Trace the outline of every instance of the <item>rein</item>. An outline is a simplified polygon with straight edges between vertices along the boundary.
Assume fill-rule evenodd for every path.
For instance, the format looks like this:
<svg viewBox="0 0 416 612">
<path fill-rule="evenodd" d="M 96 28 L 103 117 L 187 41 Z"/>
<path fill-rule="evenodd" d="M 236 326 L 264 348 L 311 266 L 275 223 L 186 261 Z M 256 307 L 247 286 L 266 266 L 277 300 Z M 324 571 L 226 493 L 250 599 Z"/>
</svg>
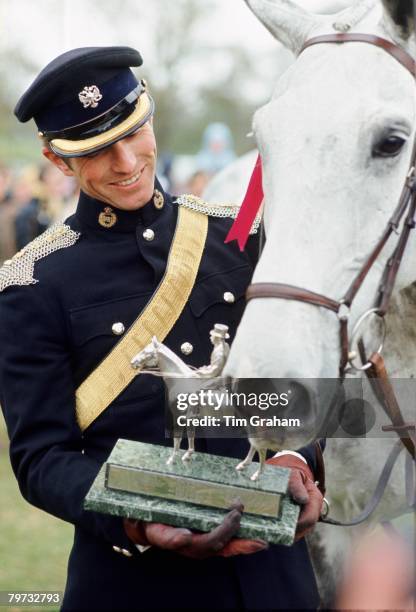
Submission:
<svg viewBox="0 0 416 612">
<path fill-rule="evenodd" d="M 374 493 L 363 512 L 350 522 L 344 523 L 326 518 L 322 521 L 337 525 L 356 525 L 367 519 L 381 499 L 396 460 L 400 452 L 405 447 L 409 454 L 406 466 L 406 486 L 408 501 L 415 507 L 416 501 L 412 471 L 416 466 L 415 459 L 416 437 L 414 433 L 416 427 L 414 423 L 405 423 L 381 355 L 384 339 L 377 350 L 367 360 L 362 339 L 358 341 L 358 352 L 353 349 L 363 323 L 371 316 L 377 317 L 383 325 L 383 337 L 385 333 L 385 323 L 384 318 L 390 302 L 396 279 L 411 231 L 416 226 L 416 138 L 412 150 L 409 167 L 397 205 L 377 242 L 341 299 L 337 300 L 304 288 L 282 283 L 268 282 L 253 283 L 247 288 L 246 301 L 261 298 L 271 298 L 297 301 L 329 310 L 338 317 L 341 355 L 339 366 L 339 379 L 344 380 L 348 364 L 355 371 L 361 370 L 365 372 L 371 383 L 376 396 L 391 421 L 391 425 L 381 427 L 385 431 L 395 431 L 400 439 L 393 448 L 382 471 Z M 352 304 L 360 288 L 384 247 L 393 233 L 398 235 L 396 246 L 386 263 L 377 289 L 373 307 L 359 317 L 349 338 L 348 323 Z M 304 45 L 300 53 L 315 44 L 360 42 L 376 46 L 388 53 L 410 72 L 415 79 L 416 74 L 416 63 L 407 52 L 392 42 L 374 35 L 357 33 L 338 33 L 311 38 Z M 355 365 L 355 360 L 361 356 L 361 366 Z"/>
</svg>

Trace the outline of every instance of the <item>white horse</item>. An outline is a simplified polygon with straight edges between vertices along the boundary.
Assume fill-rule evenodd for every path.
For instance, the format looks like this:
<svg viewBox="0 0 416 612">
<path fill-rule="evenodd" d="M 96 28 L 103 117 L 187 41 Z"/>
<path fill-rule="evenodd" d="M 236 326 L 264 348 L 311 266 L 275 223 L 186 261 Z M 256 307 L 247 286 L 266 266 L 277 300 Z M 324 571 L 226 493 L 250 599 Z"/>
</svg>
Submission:
<svg viewBox="0 0 416 612">
<path fill-rule="evenodd" d="M 252 282 L 279 282 L 298 286 L 337 299 L 341 298 L 379 238 L 398 201 L 408 171 L 416 123 L 415 81 L 411 74 L 384 50 L 369 44 L 356 42 L 345 44 L 319 44 L 305 50 L 279 81 L 271 101 L 254 114 L 254 131 L 263 162 L 263 184 L 265 195 L 264 223 L 267 241 Z M 337 378 L 340 358 L 339 321 L 331 311 L 301 302 L 262 298 L 250 301 L 234 340 L 225 373 L 234 378 L 285 378 L 298 381 L 313 399 L 317 379 Z M 245 0 L 251 9 L 280 42 L 297 54 L 308 39 L 318 35 L 339 32 L 360 32 L 372 34 L 394 41 L 414 57 L 416 48 L 412 20 L 412 2 L 359 0 L 350 8 L 330 17 L 313 15 L 288 0 Z M 327 482 L 332 514 L 342 520 L 362 509 L 395 439 L 357 439 L 352 440 L 328 439 L 326 452 Z M 386 318 L 388 331 L 384 354 L 390 377 L 410 379 L 416 377 L 416 294 L 412 284 L 415 280 L 416 236 L 411 237 L 397 277 L 392 301 Z M 383 268 L 396 243 L 393 235 L 373 266 L 354 301 L 349 320 L 350 333 L 357 319 L 372 306 Z M 389 488 L 373 520 L 401 513 L 404 509 L 404 451 L 394 471 Z M 322 527 L 326 566 L 335 570 L 345 552 L 350 532 L 344 528 Z M 319 428 L 329 409 L 329 400 L 321 397 L 319 406 L 310 401 L 309 418 Z M 364 336 L 367 346 L 375 348 L 376 329 L 370 324 Z M 406 420 L 414 420 L 414 405 L 404 404 L 402 408 Z M 380 410 L 375 427 L 388 422 Z M 303 443 L 310 442 L 310 426 L 303 431 Z M 331 595 L 332 580 L 323 588 Z M 290 446 L 291 439 L 282 439 L 282 446 Z"/>
</svg>

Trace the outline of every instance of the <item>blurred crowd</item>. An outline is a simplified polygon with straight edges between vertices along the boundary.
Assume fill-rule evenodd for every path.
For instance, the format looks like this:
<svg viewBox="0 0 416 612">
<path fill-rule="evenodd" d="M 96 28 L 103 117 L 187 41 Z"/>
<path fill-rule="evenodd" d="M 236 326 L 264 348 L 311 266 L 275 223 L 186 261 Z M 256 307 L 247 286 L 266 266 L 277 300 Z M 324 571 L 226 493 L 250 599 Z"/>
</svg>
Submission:
<svg viewBox="0 0 416 612">
<path fill-rule="evenodd" d="M 0 163 L 0 263 L 11 258 L 14 254 L 46 229 L 53 223 L 64 220 L 74 210 L 78 196 L 76 183 L 71 178 L 65 177 L 53 164 L 46 164 L 39 167 L 35 165 L 26 166 L 16 171 Z"/>
<path fill-rule="evenodd" d="M 203 134 L 201 146 L 196 155 L 173 155 L 165 152 L 158 156 L 158 177 L 161 181 L 164 189 L 174 195 L 188 193 L 201 197 L 205 189 L 212 177 L 236 159 L 231 131 L 225 123 L 213 122 L 206 127 Z"/>
<path fill-rule="evenodd" d="M 78 190 L 75 180 L 65 176 L 54 166 L 47 162 L 39 166 L 29 165 L 15 170 L 0 161 L 0 265 L 11 257 L 55 222 L 63 221 L 74 212 L 78 198 Z M 196 155 L 182 155 L 176 156 L 165 153 L 161 154 L 158 161 L 158 176 L 165 190 L 173 194 L 188 193 L 201 196 L 210 179 L 235 158 L 231 132 L 224 123 L 212 123 L 205 129 L 200 150 Z"/>
</svg>

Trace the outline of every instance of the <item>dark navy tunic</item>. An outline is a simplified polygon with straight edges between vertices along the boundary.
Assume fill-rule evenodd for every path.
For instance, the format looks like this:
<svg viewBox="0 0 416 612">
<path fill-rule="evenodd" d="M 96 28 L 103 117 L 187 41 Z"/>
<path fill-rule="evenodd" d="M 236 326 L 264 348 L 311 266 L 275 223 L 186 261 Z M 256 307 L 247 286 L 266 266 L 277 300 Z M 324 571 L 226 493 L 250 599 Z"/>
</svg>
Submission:
<svg viewBox="0 0 416 612">
<path fill-rule="evenodd" d="M 290 548 L 275 546 L 255 555 L 197 561 L 155 548 L 140 554 L 124 533 L 122 519 L 83 510 L 83 500 L 96 475 L 119 437 L 165 445 L 164 387 L 162 379 L 140 374 L 116 400 L 81 434 L 75 415 L 75 390 L 117 342 L 111 326 L 119 321 L 128 329 L 153 294 L 164 273 L 176 223 L 178 204 L 166 194 L 163 209 L 157 209 L 151 201 L 141 209 L 133 212 L 116 211 L 118 221 L 110 228 L 102 227 L 97 220 L 106 205 L 81 193 L 77 211 L 66 223 L 81 236 L 74 245 L 59 250 L 36 262 L 34 272 L 36 284 L 7 287 L 0 295 L 0 399 L 9 431 L 11 461 L 23 496 L 32 504 L 75 525 L 74 543 L 69 562 L 63 609 L 176 609 L 195 608 L 218 609 L 309 609 L 318 606 L 316 587 L 304 540 Z M 229 220 L 210 217 L 208 235 L 195 286 L 181 316 L 164 342 L 178 354 L 184 341 L 191 343 L 195 349 L 185 360 L 196 367 L 208 363 L 212 349 L 208 333 L 216 322 L 230 325 L 231 342 L 244 308 L 244 293 L 252 274 L 253 267 L 248 254 L 239 252 L 235 244 L 223 245 L 230 224 Z M 246 440 L 197 440 L 197 449 L 242 458 L 248 451 Z M 113 551 L 113 545 L 134 552 L 130 558 Z M 150 242 L 143 237 L 144 230 L 151 228 L 155 237 Z M 224 292 L 232 292 L 236 298 L 232 304 L 224 300 Z M 313 463 L 313 455 L 306 449 L 303 454 Z"/>
</svg>

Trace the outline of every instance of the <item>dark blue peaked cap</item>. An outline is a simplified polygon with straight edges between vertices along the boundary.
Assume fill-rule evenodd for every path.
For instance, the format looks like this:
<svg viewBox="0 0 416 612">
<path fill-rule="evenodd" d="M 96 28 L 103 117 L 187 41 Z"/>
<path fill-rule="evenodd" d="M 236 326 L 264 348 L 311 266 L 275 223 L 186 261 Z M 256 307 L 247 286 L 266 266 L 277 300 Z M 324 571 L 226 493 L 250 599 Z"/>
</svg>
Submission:
<svg viewBox="0 0 416 612">
<path fill-rule="evenodd" d="M 52 151 L 63 157 L 75 157 L 90 154 L 108 146 L 135 131 L 149 119 L 154 110 L 154 104 L 146 89 L 145 81 L 138 81 L 129 67 L 142 65 L 142 58 L 138 51 L 129 47 L 85 47 L 71 50 L 57 57 L 44 68 L 18 102 L 14 112 L 19 121 L 25 122 L 33 118 L 39 130 L 40 135 L 47 140 Z"/>
</svg>

